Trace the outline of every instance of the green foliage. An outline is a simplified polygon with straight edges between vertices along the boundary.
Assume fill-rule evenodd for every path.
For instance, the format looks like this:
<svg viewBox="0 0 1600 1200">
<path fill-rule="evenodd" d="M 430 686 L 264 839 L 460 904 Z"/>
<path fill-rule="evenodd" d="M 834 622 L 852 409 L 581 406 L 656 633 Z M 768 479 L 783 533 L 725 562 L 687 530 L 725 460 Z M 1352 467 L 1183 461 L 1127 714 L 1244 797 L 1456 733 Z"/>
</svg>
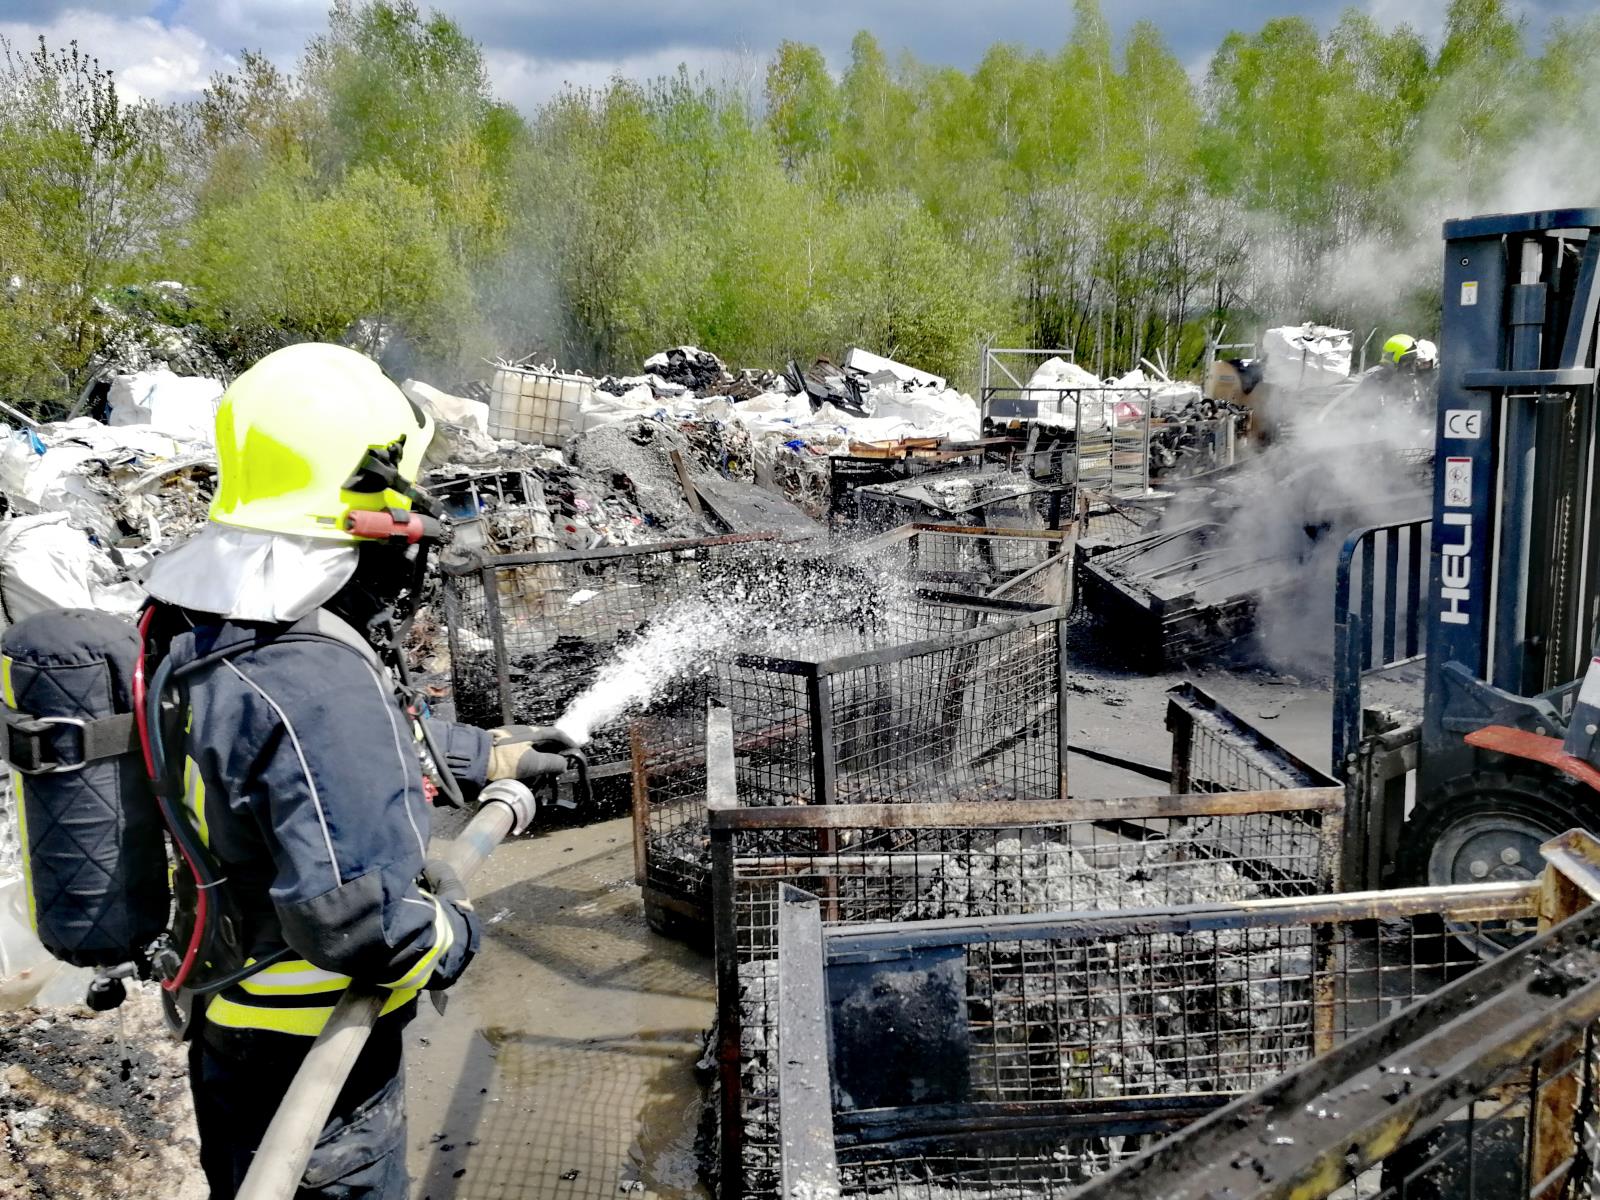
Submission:
<svg viewBox="0 0 1600 1200">
<path fill-rule="evenodd" d="M 464 269 L 454 259 L 444 230 L 437 224 L 427 192 L 384 165 L 357 165 L 334 189 L 318 190 L 307 167 L 275 166 L 246 197 L 208 212 L 195 229 L 197 280 L 219 321 L 234 327 L 262 326 L 280 331 L 290 340 L 340 340 L 358 321 L 367 321 L 366 337 L 397 327 L 417 339 L 428 352 L 446 357 L 458 350 L 470 322 L 470 294 Z"/>
<path fill-rule="evenodd" d="M 157 112 L 122 104 L 110 75 L 73 43 L 67 50 L 51 51 L 43 41 L 26 54 L 0 37 L 0 298 L 0 386 L 16 400 L 42 400 L 76 392 L 98 345 L 96 295 L 104 287 L 131 276 L 149 258 L 172 211 L 172 194 Z"/>
<path fill-rule="evenodd" d="M 1099 0 L 1074 0 L 1071 36 L 1054 52 L 995 44 L 970 72 L 893 57 L 867 32 L 831 67 L 816 47 L 785 41 L 768 62 L 761 100 L 679 73 L 561 94 L 524 117 L 493 97 L 482 51 L 449 18 L 405 0 L 335 0 L 327 28 L 289 73 L 248 52 L 197 101 L 172 109 L 121 105 L 109 77 L 77 52 L 6 53 L 0 91 L 0 391 L 18 395 L 67 394 L 81 383 L 101 333 L 96 296 L 123 279 L 185 278 L 216 341 L 242 360 L 282 340 L 401 330 L 421 354 L 421 369 L 452 383 L 485 353 L 547 353 L 581 369 L 630 371 L 661 345 L 694 341 L 737 363 L 770 366 L 863 345 L 969 382 L 981 337 L 1071 348 L 1092 370 L 1117 373 L 1158 354 L 1177 371 L 1196 370 L 1217 327 L 1244 338 L 1266 323 L 1315 319 L 1361 327 L 1415 322 L 1420 335 L 1436 310 L 1438 220 L 1473 208 L 1536 202 L 1553 167 L 1561 203 L 1600 202 L 1600 180 L 1584 150 L 1600 112 L 1600 17 L 1556 24 L 1536 50 L 1505 0 L 1452 0 L 1437 54 L 1409 27 L 1385 30 L 1355 7 L 1326 30 L 1292 16 L 1224 36 L 1199 87 L 1148 21 L 1115 40 Z"/>
<path fill-rule="evenodd" d="M 765 93 L 767 124 L 787 167 L 794 169 L 808 158 L 829 151 L 839 118 L 838 92 L 823 56 L 816 47 L 785 41 L 779 47 L 768 67 Z"/>
</svg>

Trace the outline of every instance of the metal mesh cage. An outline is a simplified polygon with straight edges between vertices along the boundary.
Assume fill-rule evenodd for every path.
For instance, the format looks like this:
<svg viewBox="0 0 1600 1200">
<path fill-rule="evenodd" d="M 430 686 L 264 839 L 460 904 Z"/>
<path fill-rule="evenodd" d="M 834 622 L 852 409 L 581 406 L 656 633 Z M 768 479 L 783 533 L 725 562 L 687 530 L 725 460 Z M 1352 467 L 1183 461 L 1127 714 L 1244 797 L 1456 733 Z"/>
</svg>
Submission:
<svg viewBox="0 0 1600 1200">
<path fill-rule="evenodd" d="M 652 614 L 698 587 L 708 564 L 746 542 L 771 540 L 771 534 L 687 540 L 578 552 L 459 557 L 442 564 L 444 605 L 458 720 L 484 726 L 506 723 L 549 724 L 557 717 L 619 640 L 632 636 Z M 591 751 L 597 762 L 627 760 L 626 732 L 614 732 Z"/>
<path fill-rule="evenodd" d="M 1163 507 L 1154 500 L 1142 500 L 1125 496 L 1115 496 L 1088 488 L 1081 488 L 1076 497 L 1075 522 L 1079 537 L 1116 547 L 1144 536 L 1158 524 L 1163 514 Z"/>
<path fill-rule="evenodd" d="M 1342 794 L 1336 787 L 1238 796 L 1207 795 L 1031 804 L 931 804 L 717 809 L 712 816 L 717 862 L 719 1019 L 725 1050 L 738 1069 L 723 1076 L 722 1127 L 738 1130 L 722 1159 L 724 1173 L 742 1178 L 745 1195 L 773 1195 L 779 1153 L 776 1060 L 765 1048 L 777 1037 L 777 966 L 782 888 L 787 884 L 820 896 L 821 916 L 831 927 L 893 921 L 908 931 L 937 918 L 1004 919 L 1020 913 L 1087 911 L 1308 895 L 1337 888 Z"/>
<path fill-rule="evenodd" d="M 858 550 L 909 580 L 968 593 L 1052 605 L 1065 603 L 1070 551 L 1063 550 L 1065 535 L 1059 531 L 916 524 L 903 526 L 865 542 Z"/>
<path fill-rule="evenodd" d="M 1170 689 L 1166 724 L 1172 735 L 1174 792 L 1250 792 L 1284 788 L 1340 786 L 1334 778 L 1303 760 L 1265 735 L 1193 683 L 1183 683 Z"/>
<path fill-rule="evenodd" d="M 756 1175 L 757 1188 L 816 1173 L 816 1165 L 783 1161 L 799 1148 L 829 1143 L 843 1195 L 904 1196 L 1061 1196 L 1172 1130 L 1272 1081 L 1475 968 L 1453 932 L 1507 922 L 1533 926 L 1538 906 L 1537 883 L 1348 896 L 1325 896 L 1119 912 L 843 928 L 821 924 L 826 900 L 814 901 L 811 936 L 821 940 L 824 988 L 804 979 L 805 962 L 780 951 L 769 963 L 778 1018 L 764 1054 L 786 1152 Z M 809 1109 L 827 1133 L 815 1137 L 786 1114 L 799 1092 L 832 1096 L 825 1114 Z M 796 1019 L 806 995 L 827 1014 L 809 1027 Z"/>
<path fill-rule="evenodd" d="M 1035 799 L 1065 796 L 1065 694 L 1061 684 L 1060 608 L 937 593 L 917 593 L 872 614 L 871 626 L 808 631 L 830 654 L 732 654 L 721 657 L 692 691 L 728 708 L 733 723 L 740 802 L 753 805 L 820 805 L 909 802 L 939 797 L 960 801 Z M 704 817 L 704 710 L 685 703 L 676 715 L 657 715 L 635 725 L 635 830 L 640 878 L 651 917 L 662 928 L 666 911 L 703 925 L 710 915 L 709 850 Z"/>
<path fill-rule="evenodd" d="M 946 472 L 897 482 L 865 485 L 855 491 L 857 525 L 865 530 L 886 531 L 908 523 L 924 522 L 1025 529 L 1059 529 L 1062 513 L 1070 508 L 1070 488 L 1059 482 L 1041 479 L 1016 471 L 985 469 L 971 472 Z"/>
<path fill-rule="evenodd" d="M 1537 895 L 1541 932 L 1338 1047 L 1162 1142 L 1080 1193 L 1082 1200 L 1137 1200 L 1156 1194 L 1174 1200 L 1299 1198 L 1353 1200 L 1499 1200 L 1594 1196 L 1600 1179 L 1595 1152 L 1596 1034 L 1600 1027 L 1600 912 L 1591 901 L 1600 891 L 1600 842 L 1573 830 L 1540 847 L 1548 863 L 1540 881 L 1514 886 Z M 803 1025 L 790 1036 L 798 1044 L 810 1034 Z M 1483 887 L 1450 891 L 1490 894 Z"/>
</svg>

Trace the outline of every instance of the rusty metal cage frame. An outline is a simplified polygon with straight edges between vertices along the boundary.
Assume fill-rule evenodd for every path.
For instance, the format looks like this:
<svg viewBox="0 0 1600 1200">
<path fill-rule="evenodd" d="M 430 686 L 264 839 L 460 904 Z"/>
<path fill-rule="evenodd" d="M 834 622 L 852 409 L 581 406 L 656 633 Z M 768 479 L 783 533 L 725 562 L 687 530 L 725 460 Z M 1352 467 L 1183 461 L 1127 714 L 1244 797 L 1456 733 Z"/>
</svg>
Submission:
<svg viewBox="0 0 1600 1200">
<path fill-rule="evenodd" d="M 892 482 L 863 484 L 854 491 L 855 527 L 888 533 L 907 524 L 967 524 L 975 528 L 992 527 L 1059 530 L 1064 514 L 1069 514 L 1073 506 L 1074 484 L 1061 478 L 1058 470 L 1041 475 L 1032 467 L 1044 452 L 1027 451 L 1008 455 L 1009 465 L 983 464 L 958 476 L 955 472 L 930 473 Z M 958 477 L 973 483 L 977 491 L 963 505 L 946 507 L 915 495 L 911 489 L 947 483 Z"/>
<path fill-rule="evenodd" d="M 916 594 L 936 610 L 940 632 L 836 656 L 732 654 L 719 659 L 702 682 L 704 694 L 731 709 L 743 802 L 815 806 L 920 802 L 964 788 L 988 802 L 1063 799 L 1067 789 L 1067 665 L 1061 606 L 922 589 Z M 642 720 L 633 729 L 635 868 L 651 924 L 660 931 L 706 937 L 712 924 L 710 839 L 705 817 L 707 759 L 704 716 L 694 713 Z M 882 698 L 892 693 L 887 719 Z"/>
<path fill-rule="evenodd" d="M 1600 1187 L 1600 905 L 1600 841 L 1576 829 L 1544 844 L 1544 875 L 1526 886 L 1536 892 L 1541 934 L 1291 1074 L 1193 1124 L 1080 1192 L 1081 1200 L 1122 1200 L 1153 1195 L 1185 1200 L 1224 1194 L 1242 1200 L 1379 1200 L 1593 1198 Z"/>
<path fill-rule="evenodd" d="M 890 1197 L 1064 1196 L 1139 1151 L 1137 1141 L 1182 1127 L 1265 1084 L 1267 1097 L 1282 1089 L 1271 1081 L 1346 1044 L 1369 1042 L 1386 1006 L 1411 1005 L 1475 969 L 1444 954 L 1457 945 L 1451 928 L 1536 919 L 1541 911 L 1541 884 L 1534 882 L 1278 899 L 1219 905 L 850 927 L 824 924 L 825 900 L 792 890 L 784 895 L 782 932 L 795 946 L 777 948 L 775 1032 L 762 1051 L 774 1065 L 782 1134 L 777 1172 L 784 1194 L 868 1195 Z M 857 1109 L 841 1101 L 831 1043 L 839 1039 L 837 977 L 855 966 L 893 974 L 900 958 L 954 951 L 966 982 L 961 996 L 972 1042 L 974 1098 Z M 1121 1062 L 1126 1083 L 1130 1025 L 1143 1031 L 1158 1067 L 1181 1064 L 1183 1076 L 1100 1095 L 1083 1090 L 1084 1066 Z M 1204 1124 L 1265 1146 L 1257 1111 L 1241 1102 Z M 1218 1033 L 1225 1021 L 1238 1026 L 1240 1011 L 1283 1018 L 1230 1050 Z M 983 1047 L 1008 1053 L 1014 1073 L 979 1073 Z M 1107 1196 L 1173 1195 L 1147 1179 Z M 1169 1157 L 1174 1178 L 1200 1162 L 1193 1153 Z M 892 1032 L 879 1042 L 887 1059 L 896 1059 Z M 1384 963 L 1385 939 L 1405 948 Z M 1142 1081 L 1166 1079 L 1145 1063 Z M 1054 1039 L 1035 1036 L 1054 1020 Z M 1100 1008 L 1075 1011 L 1093 995 Z"/>
<path fill-rule="evenodd" d="M 859 555 L 883 555 L 910 579 L 979 595 L 1059 605 L 1066 603 L 1066 587 L 1071 561 L 1068 533 L 1060 530 L 922 523 L 910 523 L 866 539 L 855 548 Z"/>
<path fill-rule="evenodd" d="M 1277 743 L 1190 680 L 1168 689 L 1166 726 L 1172 735 L 1171 783 L 1173 792 L 1246 792 L 1299 787 L 1342 787 L 1341 782 Z"/>
<path fill-rule="evenodd" d="M 453 693 L 458 718 L 471 725 L 550 724 L 559 714 L 554 708 L 520 711 L 510 685 L 514 660 L 542 641 L 552 645 L 564 634 L 605 643 L 632 631 L 658 609 L 697 585 L 704 567 L 716 556 L 753 543 L 774 541 L 776 533 L 756 533 L 671 541 L 580 551 L 503 554 L 476 552 L 447 555 L 439 565 L 444 616 L 451 659 Z M 627 754 L 591 765 L 594 778 L 627 771 Z M 587 591 L 597 594 L 574 604 Z"/>
<path fill-rule="evenodd" d="M 726 1196 L 772 1194 L 777 1164 L 776 1115 L 770 1104 L 771 1075 L 750 1053 L 773 1037 L 776 1011 L 761 963 L 776 953 L 779 888 L 798 884 L 818 891 L 829 923 L 848 925 L 904 915 L 908 906 L 932 902 L 929 919 L 951 912 L 982 919 L 1030 908 L 1019 894 L 1022 881 L 1052 881 L 1032 902 L 1032 912 L 1054 907 L 1121 906 L 1116 898 L 1085 895 L 1082 867 L 1091 863 L 1111 881 L 1147 876 L 1140 893 L 1168 902 L 1200 884 L 1208 895 L 1292 896 L 1331 891 L 1339 887 L 1343 790 L 1333 785 L 1241 794 L 1168 795 L 1119 800 L 812 806 L 739 807 L 733 726 L 725 713 L 713 712 L 708 721 L 709 810 L 718 980 L 719 1170 Z M 983 902 L 970 885 L 975 865 L 1007 889 Z M 1205 862 L 1198 880 L 1186 870 L 1195 861 Z M 1207 738 L 1204 726 L 1184 751 Z"/>
</svg>

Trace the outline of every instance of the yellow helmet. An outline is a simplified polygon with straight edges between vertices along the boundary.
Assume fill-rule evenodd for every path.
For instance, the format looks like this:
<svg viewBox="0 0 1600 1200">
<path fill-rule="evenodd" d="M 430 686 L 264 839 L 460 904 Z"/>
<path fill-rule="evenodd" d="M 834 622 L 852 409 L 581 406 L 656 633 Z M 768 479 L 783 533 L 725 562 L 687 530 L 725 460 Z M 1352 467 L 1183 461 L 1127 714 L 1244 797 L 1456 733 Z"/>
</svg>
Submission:
<svg viewBox="0 0 1600 1200">
<path fill-rule="evenodd" d="M 1416 339 L 1409 335 L 1399 334 L 1387 340 L 1383 347 L 1382 361 L 1396 366 L 1415 357 L 1417 348 Z"/>
<path fill-rule="evenodd" d="M 354 350 L 330 344 L 303 343 L 272 352 L 239 376 L 225 392 L 216 413 L 216 445 L 219 463 L 218 488 L 209 513 L 211 521 L 239 528 L 348 542 L 366 541 L 350 531 L 353 513 L 412 509 L 413 486 L 433 432 L 433 422 L 391 382 L 374 362 Z"/>
</svg>

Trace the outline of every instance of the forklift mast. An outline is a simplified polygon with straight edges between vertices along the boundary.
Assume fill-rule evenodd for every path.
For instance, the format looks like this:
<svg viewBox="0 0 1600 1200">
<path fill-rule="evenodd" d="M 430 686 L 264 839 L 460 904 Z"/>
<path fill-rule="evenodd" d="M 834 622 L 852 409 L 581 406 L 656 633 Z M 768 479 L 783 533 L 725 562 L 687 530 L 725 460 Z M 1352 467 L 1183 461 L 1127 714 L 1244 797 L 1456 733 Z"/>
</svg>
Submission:
<svg viewBox="0 0 1600 1200">
<path fill-rule="evenodd" d="M 1485 216 L 1447 223 L 1427 643 L 1427 673 L 1417 796 L 1425 809 L 1478 767 L 1477 752 L 1462 738 L 1490 724 L 1561 738 L 1594 647 L 1600 610 L 1600 522 L 1595 519 L 1600 476 L 1596 442 L 1595 335 L 1600 292 L 1600 208 Z"/>
</svg>

